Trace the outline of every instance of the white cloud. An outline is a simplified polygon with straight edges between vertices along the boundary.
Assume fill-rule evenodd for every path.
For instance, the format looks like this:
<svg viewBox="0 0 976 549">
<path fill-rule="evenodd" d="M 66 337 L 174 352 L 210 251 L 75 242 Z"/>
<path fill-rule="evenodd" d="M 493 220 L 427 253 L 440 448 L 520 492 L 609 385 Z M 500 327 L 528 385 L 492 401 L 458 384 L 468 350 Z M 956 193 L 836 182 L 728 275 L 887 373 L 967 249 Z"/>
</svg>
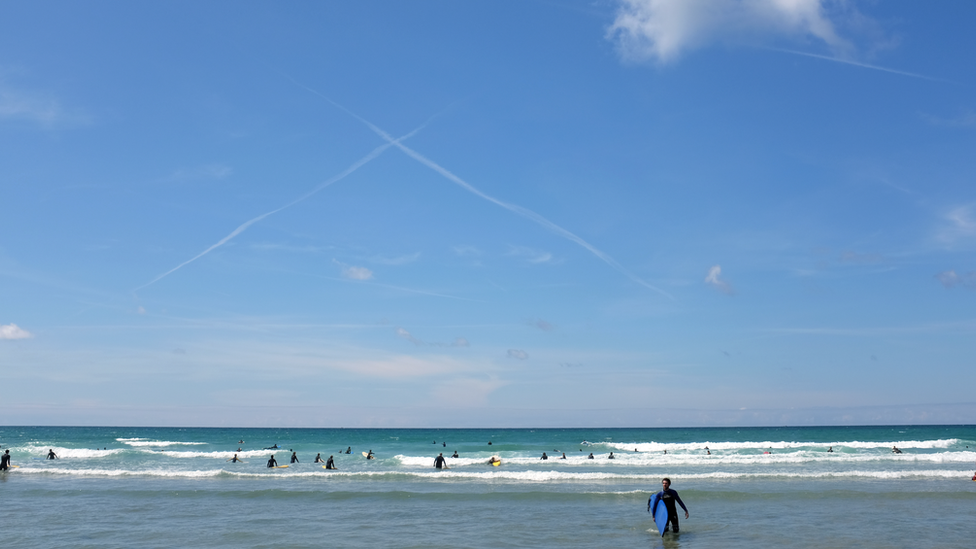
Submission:
<svg viewBox="0 0 976 549">
<path fill-rule="evenodd" d="M 525 258 L 530 263 L 537 264 L 553 262 L 553 255 L 548 252 L 536 250 L 528 247 L 520 246 L 511 246 L 508 254 L 506 255 Z"/>
<path fill-rule="evenodd" d="M 0 325 L 0 340 L 4 340 L 25 339 L 33 337 L 31 333 L 19 327 L 15 324 L 12 323 L 7 325 Z"/>
<path fill-rule="evenodd" d="M 421 254 L 419 251 L 412 254 L 392 257 L 381 256 L 379 255 L 369 258 L 370 262 L 387 265 L 402 265 L 414 262 L 414 261 L 418 260 Z"/>
<path fill-rule="evenodd" d="M 332 260 L 341 267 L 342 276 L 349 279 L 356 280 L 368 280 L 373 278 L 373 273 L 369 268 L 346 265 L 336 260 Z"/>
<path fill-rule="evenodd" d="M 858 253 L 851 251 L 844 251 L 840 257 L 840 261 L 844 263 L 870 264 L 883 262 L 884 258 L 880 254 L 872 253 Z"/>
<path fill-rule="evenodd" d="M 407 340 L 416 345 L 424 345 L 423 341 L 416 338 L 408 331 L 400 327 L 396 327 L 396 334 L 400 337 Z"/>
<path fill-rule="evenodd" d="M 467 245 L 460 245 L 452 247 L 452 251 L 458 256 L 463 257 L 476 257 L 482 255 L 482 251 L 473 246 Z"/>
<path fill-rule="evenodd" d="M 726 281 L 720 278 L 721 273 L 721 269 L 720 265 L 715 265 L 709 269 L 708 274 L 705 279 L 705 283 L 711 285 L 720 291 L 729 295 L 733 295 L 734 291 L 730 284 Z"/>
<path fill-rule="evenodd" d="M 523 350 L 513 349 L 509 349 L 507 352 L 507 357 L 520 360 L 526 360 L 528 357 L 528 353 Z"/>
<path fill-rule="evenodd" d="M 137 313 L 141 315 L 145 315 L 147 312 L 145 308 L 141 306 L 140 305 L 137 309 Z"/>
<path fill-rule="evenodd" d="M 973 205 L 967 205 L 954 208 L 944 214 L 943 219 L 945 221 L 935 237 L 943 243 L 950 246 L 955 244 L 962 240 L 967 240 L 976 238 L 976 218 Z"/>
<path fill-rule="evenodd" d="M 608 30 L 607 37 L 615 41 L 623 58 L 636 61 L 649 60 L 667 62 L 675 59 L 685 51 L 720 41 L 755 41 L 778 36 L 818 39 L 838 54 L 850 49 L 850 44 L 838 35 L 825 9 L 826 0 L 620 0 L 615 20 Z"/>
<path fill-rule="evenodd" d="M 210 179 L 222 179 L 229 176 L 233 173 L 233 169 L 229 166 L 221 164 L 210 164 L 201 166 L 176 170 L 176 171 L 166 179 L 176 181 L 187 180 Z"/>
<path fill-rule="evenodd" d="M 960 286 L 969 288 L 976 289 L 976 271 L 966 273 L 962 275 L 957 274 L 954 270 L 950 270 L 934 275 L 946 288 L 952 288 L 956 286 Z"/>
<path fill-rule="evenodd" d="M 66 111 L 58 100 L 45 94 L 27 92 L 10 87 L 0 80 L 0 119 L 25 120 L 47 127 L 84 124 L 90 121 L 88 116 Z"/>
</svg>

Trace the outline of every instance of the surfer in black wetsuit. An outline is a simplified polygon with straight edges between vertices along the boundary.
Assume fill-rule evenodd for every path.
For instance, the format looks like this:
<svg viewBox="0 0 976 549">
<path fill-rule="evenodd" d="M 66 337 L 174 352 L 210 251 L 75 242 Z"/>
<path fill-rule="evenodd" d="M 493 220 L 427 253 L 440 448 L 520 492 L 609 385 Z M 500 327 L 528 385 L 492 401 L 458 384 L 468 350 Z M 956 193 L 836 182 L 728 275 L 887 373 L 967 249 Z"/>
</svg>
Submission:
<svg viewBox="0 0 976 549">
<path fill-rule="evenodd" d="M 274 457 L 272 454 L 267 464 L 267 468 L 272 468 L 277 467 L 277 462 Z"/>
<path fill-rule="evenodd" d="M 314 463 L 321 463 L 325 461 L 321 458 L 321 457 L 320 453 L 318 453 L 315 458 Z"/>
<path fill-rule="evenodd" d="M 263 448 L 266 449 L 279 449 L 278 445 L 276 444 L 271 447 Z"/>
<path fill-rule="evenodd" d="M 233 457 L 230 459 L 226 461 L 229 461 L 235 463 L 242 461 L 239 459 L 237 454 L 235 453 Z"/>
<path fill-rule="evenodd" d="M 689 515 L 687 508 L 680 498 L 675 490 L 670 489 L 670 479 L 665 477 L 662 481 L 663 490 L 655 495 L 664 501 L 668 515 L 668 524 L 674 533 L 679 533 L 679 525 L 675 502 L 677 502 L 685 512 L 685 518 L 688 519 Z M 648 502 L 648 512 L 652 513 L 653 518 L 656 510 L 651 508 L 651 503 L 654 498 L 652 495 Z M 669 530 L 667 524 L 664 531 Z"/>
<path fill-rule="evenodd" d="M 459 458 L 458 452 L 456 451 L 454 451 L 453 455 L 450 457 L 455 458 Z"/>
<path fill-rule="evenodd" d="M 613 452 L 610 452 L 610 453 L 607 459 L 615 459 L 615 455 L 614 457 Z"/>
<path fill-rule="evenodd" d="M 351 447 L 347 447 L 347 450 L 344 452 L 347 454 L 351 454 Z"/>
<path fill-rule="evenodd" d="M 53 451 L 53 449 L 50 449 L 46 459 L 50 460 L 59 459 L 59 455 L 58 457 Z"/>
<path fill-rule="evenodd" d="M 446 467 L 446 460 L 443 456 L 443 453 L 441 453 L 435 458 L 434 463 L 434 467 L 438 469 L 442 469 L 442 468 Z"/>
<path fill-rule="evenodd" d="M 299 459 L 297 457 L 297 453 L 295 452 L 294 451 L 291 457 L 290 463 L 299 463 Z"/>
<path fill-rule="evenodd" d="M 548 456 L 547 456 L 546 452 L 543 452 L 541 457 L 540 460 L 548 460 Z"/>
<path fill-rule="evenodd" d="M 10 451 L 6 450 L 4 454 L 0 456 L 0 471 L 4 471 L 8 470 L 11 464 L 11 460 Z"/>
<path fill-rule="evenodd" d="M 330 456 L 326 462 L 325 468 L 328 469 L 337 469 L 334 463 L 333 456 L 330 455 Z"/>
<path fill-rule="evenodd" d="M 590 453 L 587 458 L 588 459 L 595 459 L 593 453 Z"/>
<path fill-rule="evenodd" d="M 371 449 L 370 449 L 367 454 L 366 457 L 367 460 L 371 460 L 376 458 L 375 457 Z"/>
</svg>

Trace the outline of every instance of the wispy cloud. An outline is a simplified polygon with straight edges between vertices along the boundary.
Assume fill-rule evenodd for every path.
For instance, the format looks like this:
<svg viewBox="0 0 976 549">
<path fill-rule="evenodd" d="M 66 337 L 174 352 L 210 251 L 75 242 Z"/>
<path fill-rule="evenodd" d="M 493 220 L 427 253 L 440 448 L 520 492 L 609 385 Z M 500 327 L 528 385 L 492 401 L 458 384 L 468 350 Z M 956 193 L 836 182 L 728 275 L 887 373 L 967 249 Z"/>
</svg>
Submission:
<svg viewBox="0 0 976 549">
<path fill-rule="evenodd" d="M 552 254 L 548 252 L 533 249 L 528 247 L 520 246 L 511 246 L 507 255 L 524 258 L 527 262 L 535 264 L 550 263 L 555 262 Z"/>
<path fill-rule="evenodd" d="M 64 108 L 59 100 L 42 93 L 34 93 L 16 89 L 0 80 L 0 120 L 24 120 L 48 128 L 69 125 L 81 125 L 90 122 L 90 117 L 81 113 L 69 111 Z"/>
<path fill-rule="evenodd" d="M 456 337 L 452 342 L 448 343 L 433 342 L 429 343 L 415 337 L 408 331 L 400 327 L 396 327 L 396 334 L 400 337 L 418 346 L 445 347 L 469 347 L 470 345 L 469 341 L 463 337 Z"/>
<path fill-rule="evenodd" d="M 959 286 L 971 289 L 976 289 L 976 271 L 972 271 L 961 275 L 956 273 L 955 270 L 948 270 L 935 275 L 935 277 L 945 288 L 951 288 Z"/>
<path fill-rule="evenodd" d="M 532 322 L 533 325 L 541 330 L 546 331 L 550 331 L 555 328 L 553 324 L 542 319 L 538 319 Z"/>
<path fill-rule="evenodd" d="M 880 254 L 872 253 L 858 253 L 851 251 L 844 251 L 839 258 L 842 263 L 867 264 L 881 263 L 885 259 Z"/>
<path fill-rule="evenodd" d="M 341 268 L 342 277 L 352 280 L 356 280 L 363 281 L 373 279 L 373 273 L 370 269 L 363 267 L 347 265 L 334 259 L 333 262 Z"/>
<path fill-rule="evenodd" d="M 520 360 L 526 360 L 529 356 L 527 352 L 523 350 L 515 349 L 508 349 L 507 354 L 508 358 Z"/>
<path fill-rule="evenodd" d="M 421 254 L 419 251 L 412 254 L 389 257 L 380 255 L 376 255 L 369 258 L 368 261 L 379 264 L 395 266 L 408 264 L 416 261 L 420 258 Z"/>
<path fill-rule="evenodd" d="M 952 246 L 962 241 L 976 239 L 976 216 L 974 216 L 974 205 L 968 205 L 955 207 L 944 213 L 942 226 L 938 230 L 936 234 L 936 239 L 948 246 Z"/>
<path fill-rule="evenodd" d="M 363 123 L 389 144 L 398 148 L 406 154 L 466 190 L 479 197 L 532 221 L 553 233 L 579 245 L 631 280 L 670 299 L 676 299 L 669 293 L 648 283 L 628 270 L 607 254 L 603 252 L 573 233 L 563 228 L 531 210 L 517 205 L 504 202 L 486 194 L 443 167 L 403 144 L 401 139 L 394 139 L 391 135 L 360 116 L 321 93 L 304 85 L 298 84 L 304 89 L 318 96 Z"/>
<path fill-rule="evenodd" d="M 726 281 L 721 279 L 721 269 L 720 265 L 715 265 L 709 269 L 709 271 L 705 279 L 705 283 L 710 285 L 722 292 L 728 295 L 733 295 L 734 291 L 730 284 Z"/>
<path fill-rule="evenodd" d="M 931 124 L 940 126 L 961 127 L 971 128 L 976 127 L 976 112 L 971 110 L 967 110 L 958 116 L 949 118 L 939 117 L 931 115 L 921 114 L 922 118 Z"/>
<path fill-rule="evenodd" d="M 21 328 L 15 324 L 12 323 L 7 325 L 0 325 L 0 340 L 8 340 L 25 339 L 33 337 L 31 333 Z"/>
<path fill-rule="evenodd" d="M 620 0 L 615 19 L 607 32 L 607 38 L 615 42 L 622 58 L 632 61 L 652 60 L 664 63 L 675 59 L 688 50 L 707 46 L 716 42 L 751 42 L 784 36 L 799 39 L 815 38 L 837 53 L 851 50 L 851 43 L 837 34 L 834 23 L 827 14 L 823 0 Z"/>
<path fill-rule="evenodd" d="M 247 221 L 219 241 L 195 256 L 171 269 L 159 275 L 147 283 L 134 289 L 136 291 L 143 289 L 155 283 L 183 267 L 193 262 L 225 244 L 254 224 L 274 214 L 284 210 L 301 202 L 314 195 L 325 188 L 343 179 L 384 152 L 388 148 L 403 140 L 410 138 L 425 127 L 428 122 L 426 122 L 411 132 L 374 149 L 368 154 L 355 162 L 343 171 L 318 185 L 304 195 L 278 208 L 262 214 Z"/>
<path fill-rule="evenodd" d="M 452 246 L 452 250 L 458 257 L 477 257 L 482 255 L 482 251 L 473 246 L 465 245 Z"/>
</svg>

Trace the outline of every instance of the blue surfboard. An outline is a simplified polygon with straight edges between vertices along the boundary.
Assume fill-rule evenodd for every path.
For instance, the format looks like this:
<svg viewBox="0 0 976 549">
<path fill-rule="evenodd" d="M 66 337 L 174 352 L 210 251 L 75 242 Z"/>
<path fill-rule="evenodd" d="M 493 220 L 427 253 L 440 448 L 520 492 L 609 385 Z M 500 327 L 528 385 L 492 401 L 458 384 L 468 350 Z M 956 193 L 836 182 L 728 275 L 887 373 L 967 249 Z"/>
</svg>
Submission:
<svg viewBox="0 0 976 549">
<path fill-rule="evenodd" d="M 663 538 L 668 521 L 668 513 L 667 508 L 659 493 L 653 495 L 651 499 L 650 506 L 654 514 L 654 519 L 660 534 Z"/>
</svg>

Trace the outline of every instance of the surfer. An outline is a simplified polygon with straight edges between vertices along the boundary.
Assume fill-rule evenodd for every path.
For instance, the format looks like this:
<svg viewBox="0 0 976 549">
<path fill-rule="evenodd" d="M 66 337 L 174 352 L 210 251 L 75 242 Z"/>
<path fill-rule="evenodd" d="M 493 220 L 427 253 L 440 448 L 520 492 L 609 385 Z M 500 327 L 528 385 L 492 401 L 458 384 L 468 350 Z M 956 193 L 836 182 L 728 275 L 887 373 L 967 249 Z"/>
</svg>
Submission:
<svg viewBox="0 0 976 549">
<path fill-rule="evenodd" d="M 241 461 L 236 453 L 234 455 L 229 461 L 234 463 L 241 462 L 242 460 Z"/>
<path fill-rule="evenodd" d="M 594 455 L 592 454 L 594 453 L 590 453 L 588 457 L 586 458 L 589 459 L 595 459 Z"/>
<path fill-rule="evenodd" d="M 11 458 L 9 449 L 2 455 L 0 455 L 0 471 L 4 471 L 8 470 L 11 464 Z"/>
<path fill-rule="evenodd" d="M 442 468 L 446 467 L 446 460 L 443 456 L 443 453 L 441 453 L 435 458 L 434 463 L 434 467 L 438 469 L 442 469 Z"/>
<path fill-rule="evenodd" d="M 321 454 L 319 453 L 318 452 L 315 458 L 314 463 L 322 463 L 325 461 L 321 458 Z"/>
<path fill-rule="evenodd" d="M 492 445 L 492 441 L 488 441 L 488 445 Z"/>
<path fill-rule="evenodd" d="M 328 469 L 337 469 L 334 463 L 333 456 L 330 455 L 330 456 L 326 462 L 325 468 Z"/>
<path fill-rule="evenodd" d="M 351 454 L 351 447 L 347 447 L 347 450 L 344 452 L 347 454 Z"/>
<path fill-rule="evenodd" d="M 677 502 L 685 512 L 685 518 L 688 519 L 689 515 L 687 508 L 680 498 L 675 490 L 670 489 L 670 478 L 663 478 L 662 483 L 663 490 L 649 498 L 648 505 L 648 512 L 652 513 L 653 518 L 656 510 L 651 508 L 651 502 L 656 498 L 664 501 L 668 515 L 668 523 L 674 533 L 679 533 L 679 525 L 675 502 Z M 664 531 L 668 530 L 667 524 Z"/>
<path fill-rule="evenodd" d="M 544 460 L 548 460 L 548 456 L 547 456 L 546 452 L 543 452 L 541 458 L 539 459 Z"/>
<path fill-rule="evenodd" d="M 892 453 L 899 454 L 900 454 L 903 452 L 895 446 L 893 446 Z"/>
<path fill-rule="evenodd" d="M 239 440 L 238 444 L 243 444 L 245 442 L 242 438 L 241 440 Z"/>
<path fill-rule="evenodd" d="M 275 444 L 271 447 L 263 448 L 266 449 L 279 449 L 278 445 L 276 444 Z"/>
<path fill-rule="evenodd" d="M 267 463 L 267 468 L 273 468 L 277 467 L 277 462 L 275 459 L 273 453 Z"/>
<path fill-rule="evenodd" d="M 458 452 L 455 450 L 452 456 L 450 457 L 455 458 L 459 458 Z"/>
<path fill-rule="evenodd" d="M 50 460 L 59 459 L 59 456 L 53 452 L 53 449 L 49 449 L 49 454 L 48 452 L 47 459 Z"/>
<path fill-rule="evenodd" d="M 615 459 L 615 455 L 614 457 L 613 452 L 610 452 L 610 453 L 607 459 Z"/>
<path fill-rule="evenodd" d="M 293 452 L 291 458 L 290 463 L 299 463 L 299 459 L 297 457 L 297 453 L 295 452 Z"/>
<path fill-rule="evenodd" d="M 371 449 L 370 449 L 366 456 L 366 459 L 369 460 L 375 459 L 375 457 Z"/>
<path fill-rule="evenodd" d="M 565 453 L 563 451 L 562 456 L 560 459 L 567 459 L 567 457 Z"/>
<path fill-rule="evenodd" d="M 831 445 L 827 451 L 827 453 L 833 453 L 833 450 Z"/>
<path fill-rule="evenodd" d="M 499 463 L 500 465 L 501 460 L 496 456 L 492 456 L 488 462 L 488 464 L 492 465 L 496 465 L 494 464 Z"/>
</svg>

